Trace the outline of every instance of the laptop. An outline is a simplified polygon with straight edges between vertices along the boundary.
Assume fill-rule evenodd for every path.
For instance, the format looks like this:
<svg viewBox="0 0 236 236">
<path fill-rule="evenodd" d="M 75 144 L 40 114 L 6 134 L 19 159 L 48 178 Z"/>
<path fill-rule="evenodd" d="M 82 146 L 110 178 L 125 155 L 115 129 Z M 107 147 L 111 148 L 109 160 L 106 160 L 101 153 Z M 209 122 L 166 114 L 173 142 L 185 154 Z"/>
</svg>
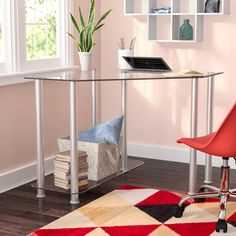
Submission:
<svg viewBox="0 0 236 236">
<path fill-rule="evenodd" d="M 132 71 L 151 72 L 160 72 L 158 73 L 168 72 L 172 71 L 172 70 L 162 57 L 145 57 L 127 56 L 123 56 L 123 57 L 127 63 L 131 66 L 131 69 L 128 69 L 128 71 Z"/>
</svg>

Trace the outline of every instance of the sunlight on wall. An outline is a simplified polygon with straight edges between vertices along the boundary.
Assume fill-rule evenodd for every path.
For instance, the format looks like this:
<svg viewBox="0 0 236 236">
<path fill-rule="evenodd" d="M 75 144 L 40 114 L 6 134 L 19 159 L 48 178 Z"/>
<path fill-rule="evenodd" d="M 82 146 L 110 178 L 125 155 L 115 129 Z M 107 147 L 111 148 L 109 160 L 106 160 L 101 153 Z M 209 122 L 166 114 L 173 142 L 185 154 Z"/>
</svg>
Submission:
<svg viewBox="0 0 236 236">
<path fill-rule="evenodd" d="M 146 17 L 136 17 L 138 18 L 133 18 L 133 31 L 132 33 L 133 37 L 136 37 L 136 44 L 134 52 L 135 50 L 135 55 L 145 55 L 147 54 L 146 50 L 146 44 L 144 39 L 148 38 L 147 37 L 146 21 Z"/>
<path fill-rule="evenodd" d="M 224 22 L 218 22 L 212 24 L 212 33 L 218 40 L 213 41 L 215 50 L 213 56 L 218 57 L 220 56 L 218 55 L 223 55 L 223 57 L 218 59 L 217 61 L 209 61 L 209 64 L 213 67 L 218 68 L 218 71 L 224 71 L 226 76 L 229 75 L 230 78 L 235 78 L 235 74 L 233 70 L 226 70 L 224 68 L 228 63 L 228 67 L 231 63 L 233 65 L 232 69 L 235 67 L 234 64 L 235 60 L 236 44 L 232 39 L 233 38 L 229 35 L 236 35 L 236 23 L 235 21 L 233 25 L 231 24 L 227 24 Z M 226 91 L 235 93 L 236 85 L 236 83 L 232 83 L 230 80 L 226 80 L 223 78 L 219 79 L 217 79 L 216 88 L 217 91 L 221 92 Z M 219 29 L 220 28 L 224 28 L 224 33 L 223 35 Z"/>
<path fill-rule="evenodd" d="M 150 103 L 152 104 L 154 101 L 153 86 L 153 82 L 151 81 L 146 82 L 140 81 L 133 81 L 132 84 L 133 86 L 143 97 L 145 99 Z"/>
<path fill-rule="evenodd" d="M 194 60 L 192 60 L 194 57 L 194 51 L 195 50 L 191 49 L 186 50 L 178 49 L 172 54 L 176 54 L 171 56 L 174 58 L 174 69 L 177 70 L 196 70 L 194 63 Z"/>
</svg>

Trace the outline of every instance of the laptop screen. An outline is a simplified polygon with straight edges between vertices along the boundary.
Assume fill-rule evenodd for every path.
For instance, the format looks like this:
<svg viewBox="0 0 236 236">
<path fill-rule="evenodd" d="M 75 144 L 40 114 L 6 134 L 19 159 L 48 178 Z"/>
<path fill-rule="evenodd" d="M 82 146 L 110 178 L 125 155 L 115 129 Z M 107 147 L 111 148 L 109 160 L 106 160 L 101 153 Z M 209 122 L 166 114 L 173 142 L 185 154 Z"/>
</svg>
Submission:
<svg viewBox="0 0 236 236">
<path fill-rule="evenodd" d="M 132 69 L 139 70 L 148 70 L 171 71 L 171 69 L 164 60 L 163 58 L 159 57 L 129 57 L 125 56 L 123 57 L 132 68 Z"/>
</svg>

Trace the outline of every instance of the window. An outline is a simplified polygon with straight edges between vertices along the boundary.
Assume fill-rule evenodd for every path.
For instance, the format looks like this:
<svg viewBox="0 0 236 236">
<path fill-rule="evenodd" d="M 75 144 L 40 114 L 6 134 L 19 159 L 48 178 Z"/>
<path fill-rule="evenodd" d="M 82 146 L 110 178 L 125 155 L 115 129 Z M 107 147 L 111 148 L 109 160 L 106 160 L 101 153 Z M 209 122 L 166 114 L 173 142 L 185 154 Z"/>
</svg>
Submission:
<svg viewBox="0 0 236 236">
<path fill-rule="evenodd" d="M 72 57 L 69 52 L 71 51 L 70 41 L 66 34 L 69 30 L 70 22 L 69 13 L 72 8 L 72 0 L 0 0 L 0 73 L 13 72 L 20 72 L 51 68 L 59 67 L 68 65 L 71 60 L 69 57 Z M 7 69 L 3 70 L 3 63 Z M 5 46 L 4 42 L 7 42 Z"/>
<path fill-rule="evenodd" d="M 3 28 L 3 11 L 4 13 L 3 8 L 3 0 L 0 0 L 0 62 L 3 61 L 4 54 L 3 49 L 3 43 L 4 45 L 3 38 L 3 33 L 4 35 Z"/>
<path fill-rule="evenodd" d="M 8 20 L 6 12 L 7 4 L 8 2 L 5 0 L 0 0 L 0 73 L 5 73 L 8 69 L 7 63 L 6 63 L 9 58 L 8 56 L 9 52 L 9 50 L 7 46 L 6 48 L 6 43 L 8 39 L 8 31 L 5 23 Z"/>
<path fill-rule="evenodd" d="M 58 24 L 57 13 L 58 0 L 26 0 L 25 4 L 26 14 L 26 50 L 27 60 L 36 59 L 40 59 L 57 57 L 58 53 L 57 44 L 58 44 L 57 33 Z"/>
</svg>

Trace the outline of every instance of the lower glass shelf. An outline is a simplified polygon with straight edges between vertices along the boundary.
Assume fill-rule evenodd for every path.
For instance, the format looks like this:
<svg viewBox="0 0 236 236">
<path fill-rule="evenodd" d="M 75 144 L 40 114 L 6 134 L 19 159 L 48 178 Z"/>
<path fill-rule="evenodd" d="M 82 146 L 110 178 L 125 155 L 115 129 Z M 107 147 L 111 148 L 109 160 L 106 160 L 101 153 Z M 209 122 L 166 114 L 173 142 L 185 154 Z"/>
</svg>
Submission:
<svg viewBox="0 0 236 236">
<path fill-rule="evenodd" d="M 128 172 L 144 164 L 144 162 L 142 161 L 136 160 L 129 158 L 128 157 L 127 165 L 128 167 L 126 171 L 119 171 L 115 174 L 109 176 L 98 181 L 93 181 L 89 180 L 89 183 L 87 187 L 85 188 L 80 189 L 79 194 L 84 193 L 110 180 Z M 70 190 L 66 190 L 55 186 L 54 183 L 54 177 L 52 173 L 51 175 L 45 176 L 45 185 L 44 189 L 47 190 L 57 192 L 67 193 L 70 194 Z M 32 187 L 37 188 L 37 181 L 35 181 L 31 183 Z"/>
</svg>

